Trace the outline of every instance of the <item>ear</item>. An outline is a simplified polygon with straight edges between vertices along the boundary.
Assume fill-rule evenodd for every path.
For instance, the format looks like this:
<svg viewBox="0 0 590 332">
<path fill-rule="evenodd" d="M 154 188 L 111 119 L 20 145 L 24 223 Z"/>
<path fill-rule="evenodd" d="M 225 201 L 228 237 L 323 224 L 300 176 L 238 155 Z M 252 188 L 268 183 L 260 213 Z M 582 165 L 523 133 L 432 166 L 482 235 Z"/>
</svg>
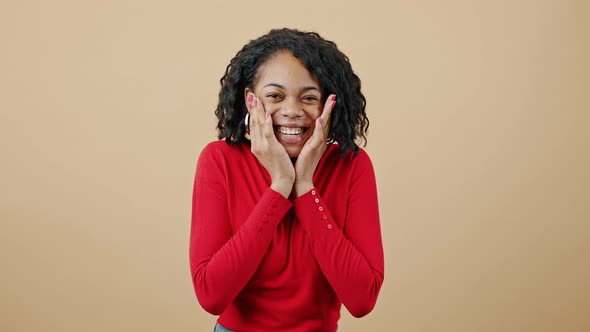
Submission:
<svg viewBox="0 0 590 332">
<path fill-rule="evenodd" d="M 249 93 L 255 94 L 254 93 L 250 88 L 246 87 L 244 90 L 244 101 L 247 105 L 248 100 L 247 98 Z"/>
</svg>

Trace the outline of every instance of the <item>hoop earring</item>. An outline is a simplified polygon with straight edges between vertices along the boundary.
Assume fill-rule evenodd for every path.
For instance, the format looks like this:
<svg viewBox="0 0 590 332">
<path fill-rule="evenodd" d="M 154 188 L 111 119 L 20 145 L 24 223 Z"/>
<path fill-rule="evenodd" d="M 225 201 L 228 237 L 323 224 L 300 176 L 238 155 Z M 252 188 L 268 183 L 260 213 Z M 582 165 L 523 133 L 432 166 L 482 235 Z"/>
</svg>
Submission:
<svg viewBox="0 0 590 332">
<path fill-rule="evenodd" d="M 244 123 L 245 125 L 246 132 L 248 135 L 250 131 L 249 130 L 249 113 L 247 113 L 245 117 Z"/>
</svg>

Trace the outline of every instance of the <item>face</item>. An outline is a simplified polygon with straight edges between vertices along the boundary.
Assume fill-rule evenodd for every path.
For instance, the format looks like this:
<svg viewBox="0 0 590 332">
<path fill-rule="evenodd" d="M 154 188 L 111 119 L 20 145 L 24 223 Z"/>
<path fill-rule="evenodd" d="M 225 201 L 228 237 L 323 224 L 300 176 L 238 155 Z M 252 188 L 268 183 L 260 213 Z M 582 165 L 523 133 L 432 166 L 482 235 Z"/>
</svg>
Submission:
<svg viewBox="0 0 590 332">
<path fill-rule="evenodd" d="M 285 148 L 291 158 L 297 157 L 306 141 L 310 138 L 315 127 L 315 121 L 321 114 L 323 107 L 322 95 L 319 83 L 300 61 L 289 52 L 281 52 L 273 56 L 258 68 L 257 79 L 254 85 L 254 94 L 262 101 L 264 108 L 271 116 L 274 128 L 274 132 L 277 139 Z M 245 97 L 252 91 L 247 88 L 245 92 Z"/>
</svg>

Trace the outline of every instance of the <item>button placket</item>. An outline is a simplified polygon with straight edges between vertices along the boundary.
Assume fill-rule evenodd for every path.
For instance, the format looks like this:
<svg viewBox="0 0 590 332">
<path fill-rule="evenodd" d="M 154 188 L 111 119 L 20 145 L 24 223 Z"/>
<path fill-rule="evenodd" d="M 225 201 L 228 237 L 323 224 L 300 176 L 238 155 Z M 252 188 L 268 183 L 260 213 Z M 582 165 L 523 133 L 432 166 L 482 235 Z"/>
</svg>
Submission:
<svg viewBox="0 0 590 332">
<path fill-rule="evenodd" d="M 323 211 L 324 211 L 324 207 L 321 205 L 319 205 L 318 208 L 319 212 L 320 210 L 321 219 L 327 221 L 328 217 Z M 332 224 L 328 223 L 327 225 L 327 229 L 331 230 L 333 228 Z M 318 204 L 320 203 L 319 197 L 318 199 L 317 196 L 314 200 L 315 203 Z M 311 191 L 312 196 L 314 196 L 316 195 L 316 191 L 314 190 Z"/>
</svg>

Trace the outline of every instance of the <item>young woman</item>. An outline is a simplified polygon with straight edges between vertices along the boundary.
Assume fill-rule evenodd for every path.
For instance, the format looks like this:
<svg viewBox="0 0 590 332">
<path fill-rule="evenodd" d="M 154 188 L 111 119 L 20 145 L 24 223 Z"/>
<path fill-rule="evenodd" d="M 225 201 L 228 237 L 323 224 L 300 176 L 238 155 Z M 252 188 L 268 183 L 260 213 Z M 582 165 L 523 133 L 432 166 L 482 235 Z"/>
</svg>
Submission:
<svg viewBox="0 0 590 332">
<path fill-rule="evenodd" d="M 358 147 L 356 140 L 364 140 L 368 124 L 360 80 L 353 71 L 347 57 L 337 49 L 336 44 L 315 33 L 280 28 L 249 42 L 231 61 L 222 79 L 217 109 L 219 140 L 208 144 L 198 158 L 194 185 L 190 242 L 190 265 L 195 292 L 201 306 L 212 315 L 219 315 L 215 331 L 261 332 L 268 331 L 308 332 L 313 331 L 336 331 L 342 303 L 354 317 L 363 317 L 374 308 L 384 277 L 384 262 L 374 170 L 366 152 Z"/>
</svg>

